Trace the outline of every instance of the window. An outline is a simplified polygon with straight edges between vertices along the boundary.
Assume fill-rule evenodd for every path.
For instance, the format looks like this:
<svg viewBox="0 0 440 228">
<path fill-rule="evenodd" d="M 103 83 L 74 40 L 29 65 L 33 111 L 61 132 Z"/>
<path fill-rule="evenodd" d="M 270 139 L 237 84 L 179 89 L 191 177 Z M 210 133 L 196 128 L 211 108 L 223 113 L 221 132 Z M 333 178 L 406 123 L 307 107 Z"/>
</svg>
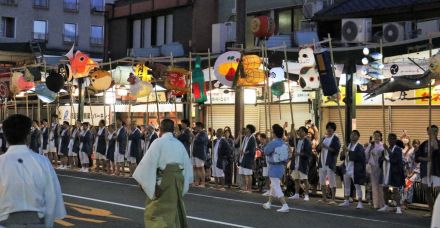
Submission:
<svg viewBox="0 0 440 228">
<path fill-rule="evenodd" d="M 36 40 L 46 40 L 47 38 L 47 21 L 35 20 L 33 26 L 33 39 Z"/>
<path fill-rule="evenodd" d="M 139 20 L 134 20 L 132 23 L 132 48 L 147 48 L 153 46 L 159 46 L 173 42 L 173 15 L 167 15 L 161 16 Z"/>
<path fill-rule="evenodd" d="M 286 9 L 288 10 L 283 10 L 278 12 L 277 17 L 278 30 L 279 34 L 286 35 L 290 35 L 293 31 L 292 21 L 293 21 L 292 13 L 292 9 Z"/>
<path fill-rule="evenodd" d="M 104 0 L 91 0 L 91 11 L 94 12 L 103 12 L 105 11 L 105 7 Z"/>
<path fill-rule="evenodd" d="M 0 0 L 0 5 L 4 5 L 15 6 L 17 5 L 17 0 Z"/>
<path fill-rule="evenodd" d="M 67 44 L 69 44 L 77 42 L 77 26 L 78 25 L 74 24 L 67 23 L 65 24 L 64 25 L 63 42 Z"/>
<path fill-rule="evenodd" d="M 33 4 L 34 8 L 48 8 L 48 0 L 33 0 Z"/>
<path fill-rule="evenodd" d="M 79 4 L 78 5 L 78 0 L 63 0 L 64 10 L 68 12 L 78 12 Z"/>
<path fill-rule="evenodd" d="M 90 39 L 90 44 L 93 45 L 97 45 L 102 46 L 103 44 L 103 26 L 93 26 L 92 24 L 91 28 Z"/>
<path fill-rule="evenodd" d="M 1 17 L 0 28 L 0 37 L 13 38 L 15 38 L 15 18 L 9 17 Z"/>
</svg>

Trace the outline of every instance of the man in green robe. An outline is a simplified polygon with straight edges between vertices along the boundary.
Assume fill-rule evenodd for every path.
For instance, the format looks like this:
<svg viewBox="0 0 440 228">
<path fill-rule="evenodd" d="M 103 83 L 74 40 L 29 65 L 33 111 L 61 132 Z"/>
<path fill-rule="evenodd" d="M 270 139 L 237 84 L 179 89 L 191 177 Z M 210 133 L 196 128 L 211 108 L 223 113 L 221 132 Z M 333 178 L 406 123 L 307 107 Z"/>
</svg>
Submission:
<svg viewBox="0 0 440 228">
<path fill-rule="evenodd" d="M 140 184 L 147 196 L 146 207 L 144 215 L 145 227 L 152 228 L 159 228 L 166 227 L 173 228 L 188 227 L 185 208 L 183 200 L 183 195 L 188 192 L 189 186 L 193 181 L 193 172 L 191 162 L 184 146 L 180 141 L 173 136 L 174 127 L 174 123 L 171 119 L 166 119 L 161 122 L 160 131 L 160 137 L 153 142 L 138 166 L 133 175 L 134 179 Z"/>
</svg>

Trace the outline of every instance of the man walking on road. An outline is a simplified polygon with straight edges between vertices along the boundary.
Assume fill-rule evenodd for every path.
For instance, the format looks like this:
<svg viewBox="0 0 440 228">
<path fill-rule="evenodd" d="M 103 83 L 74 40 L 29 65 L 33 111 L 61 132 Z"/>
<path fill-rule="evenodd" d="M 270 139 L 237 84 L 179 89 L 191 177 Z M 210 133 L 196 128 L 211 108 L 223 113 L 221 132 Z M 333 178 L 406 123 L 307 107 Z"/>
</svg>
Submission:
<svg viewBox="0 0 440 228">
<path fill-rule="evenodd" d="M 0 156 L 0 227 L 52 227 L 55 220 L 63 218 L 66 214 L 60 186 L 58 179 L 50 161 L 45 157 L 34 152 L 26 146 L 26 141 L 31 129 L 32 122 L 29 118 L 23 115 L 12 115 L 3 122 L 3 127 L 7 142 L 10 145 L 6 153 Z"/>
<path fill-rule="evenodd" d="M 147 196 L 146 206 L 144 215 L 145 227 L 151 228 L 168 227 L 173 228 L 188 227 L 185 208 L 183 200 L 183 196 L 188 190 L 190 185 L 193 181 L 193 172 L 191 162 L 185 148 L 181 142 L 173 136 L 174 126 L 174 122 L 169 119 L 165 119 L 161 122 L 160 131 L 161 137 L 154 141 L 141 161 L 133 175 L 134 179 L 140 184 Z"/>
</svg>

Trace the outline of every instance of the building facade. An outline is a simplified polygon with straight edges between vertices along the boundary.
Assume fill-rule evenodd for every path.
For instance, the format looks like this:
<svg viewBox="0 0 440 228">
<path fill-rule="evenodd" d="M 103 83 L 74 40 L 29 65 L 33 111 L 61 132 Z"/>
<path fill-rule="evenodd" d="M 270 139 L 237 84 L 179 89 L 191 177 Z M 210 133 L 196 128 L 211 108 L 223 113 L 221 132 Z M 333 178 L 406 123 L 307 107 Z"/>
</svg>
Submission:
<svg viewBox="0 0 440 228">
<path fill-rule="evenodd" d="M 120 0 L 111 5 L 107 6 L 107 25 L 110 31 L 106 35 L 106 52 L 109 58 L 116 59 L 130 55 L 129 50 L 148 51 L 142 56 L 147 57 L 151 54 L 152 56 L 165 55 L 160 53 L 162 46 L 177 45 L 183 49 L 177 56 L 187 55 L 189 50 L 196 51 L 206 51 L 211 45 L 211 25 L 217 21 L 217 5 L 215 0 L 192 1 L 186 0 L 142 0 L 134 1 Z"/>
<path fill-rule="evenodd" d="M 99 59 L 103 55 L 104 39 L 104 18 L 105 0 L 0 0 L 0 43 L 26 43 L 33 42 L 42 44 L 43 54 L 48 55 L 60 55 L 70 49 L 74 43 L 77 49 L 86 52 Z"/>
</svg>

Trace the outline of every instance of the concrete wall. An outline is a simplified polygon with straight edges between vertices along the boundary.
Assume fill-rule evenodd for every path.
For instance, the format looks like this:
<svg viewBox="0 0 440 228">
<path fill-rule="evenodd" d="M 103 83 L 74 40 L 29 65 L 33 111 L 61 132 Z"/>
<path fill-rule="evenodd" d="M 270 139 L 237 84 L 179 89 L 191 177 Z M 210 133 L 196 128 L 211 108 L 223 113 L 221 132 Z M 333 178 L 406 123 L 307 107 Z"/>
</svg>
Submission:
<svg viewBox="0 0 440 228">
<path fill-rule="evenodd" d="M 193 50 L 195 51 L 206 52 L 208 48 L 211 48 L 212 32 L 212 24 L 217 23 L 218 17 L 217 2 L 220 2 L 224 0 L 200 0 L 194 2 L 193 9 L 193 23 L 192 34 Z"/>
<path fill-rule="evenodd" d="M 79 12 L 65 12 L 63 6 L 63 0 L 49 0 L 49 9 L 37 9 L 33 7 L 33 0 L 18 0 L 18 6 L 10 6 L 0 5 L 0 16 L 15 17 L 16 25 L 16 38 L 0 38 L 0 42 L 28 42 L 32 39 L 33 25 L 33 20 L 46 20 L 48 27 L 48 42 L 46 46 L 48 49 L 61 50 L 66 50 L 70 49 L 70 45 L 63 45 L 63 37 L 64 23 L 72 23 L 77 24 L 78 41 L 77 46 L 81 51 L 99 53 L 103 53 L 103 47 L 92 47 L 90 44 L 90 35 L 91 25 L 97 25 L 104 26 L 104 14 L 92 14 L 90 10 L 90 1 L 84 0 L 79 0 Z"/>
<path fill-rule="evenodd" d="M 108 22 L 109 36 L 108 44 L 109 58 L 116 59 L 128 56 L 127 55 L 127 48 L 129 48 L 130 42 L 130 37 L 131 30 L 130 28 L 131 24 L 127 18 L 120 18 L 118 19 L 111 20 Z"/>
</svg>

